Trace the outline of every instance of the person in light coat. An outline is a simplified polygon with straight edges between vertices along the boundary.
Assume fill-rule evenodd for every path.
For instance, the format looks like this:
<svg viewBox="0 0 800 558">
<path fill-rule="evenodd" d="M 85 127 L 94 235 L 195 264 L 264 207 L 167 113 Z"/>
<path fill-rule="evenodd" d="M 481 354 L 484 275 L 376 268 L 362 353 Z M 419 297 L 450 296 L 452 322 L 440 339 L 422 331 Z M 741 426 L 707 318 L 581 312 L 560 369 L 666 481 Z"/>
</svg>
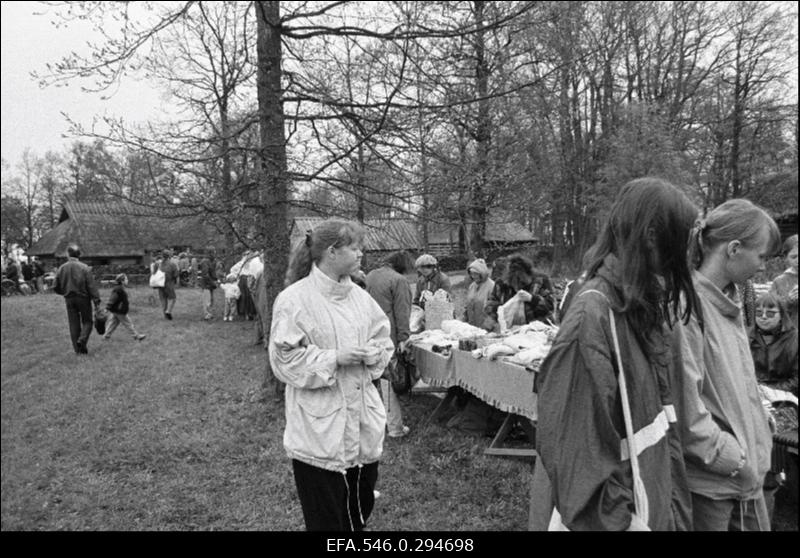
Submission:
<svg viewBox="0 0 800 558">
<path fill-rule="evenodd" d="M 693 230 L 689 253 L 694 270 L 692 278 L 699 302 L 698 311 L 687 323 L 679 323 L 675 330 L 680 349 L 677 363 L 683 370 L 678 377 L 682 383 L 682 397 L 678 398 L 678 421 L 682 428 L 682 440 L 692 501 L 694 529 L 701 531 L 753 530 L 770 531 L 770 523 L 763 491 L 763 481 L 770 468 L 772 440 L 768 414 L 761 401 L 737 284 L 742 284 L 765 267 L 766 258 L 778 249 L 780 240 L 778 228 L 774 221 L 764 210 L 744 199 L 731 199 L 715 208 L 703 219 L 698 220 Z"/>
<path fill-rule="evenodd" d="M 386 411 L 373 381 L 380 378 L 394 351 L 388 318 L 370 295 L 352 282 L 350 275 L 359 268 L 364 230 L 353 222 L 330 220 L 319 224 L 293 252 L 286 278 L 287 286 L 275 299 L 269 344 L 269 358 L 273 374 L 285 384 L 285 405 L 286 425 L 282 442 L 292 462 L 295 481 L 307 531 L 362 531 L 374 505 L 374 494 L 386 425 Z"/>
</svg>

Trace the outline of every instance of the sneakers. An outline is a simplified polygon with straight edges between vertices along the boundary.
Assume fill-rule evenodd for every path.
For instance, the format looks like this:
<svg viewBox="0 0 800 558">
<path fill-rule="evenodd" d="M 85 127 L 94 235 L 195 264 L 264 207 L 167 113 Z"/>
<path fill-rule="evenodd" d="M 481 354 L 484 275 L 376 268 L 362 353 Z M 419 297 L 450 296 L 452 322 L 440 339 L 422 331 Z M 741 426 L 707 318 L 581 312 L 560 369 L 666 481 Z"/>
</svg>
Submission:
<svg viewBox="0 0 800 558">
<path fill-rule="evenodd" d="M 137 342 L 138 341 L 141 341 L 147 337 L 147 335 L 145 334 L 141 334 L 136 337 Z"/>
<path fill-rule="evenodd" d="M 171 313 L 167 312 L 164 313 L 166 319 L 171 320 L 173 319 Z"/>
<path fill-rule="evenodd" d="M 404 424 L 401 431 L 399 432 L 393 433 L 395 432 L 390 432 L 389 431 L 388 436 L 392 438 L 400 438 L 404 437 L 409 434 L 411 428 L 405 425 Z"/>
<path fill-rule="evenodd" d="M 76 344 L 77 348 L 76 350 L 76 354 L 88 354 L 88 349 L 85 343 L 85 342 L 78 341 Z"/>
</svg>

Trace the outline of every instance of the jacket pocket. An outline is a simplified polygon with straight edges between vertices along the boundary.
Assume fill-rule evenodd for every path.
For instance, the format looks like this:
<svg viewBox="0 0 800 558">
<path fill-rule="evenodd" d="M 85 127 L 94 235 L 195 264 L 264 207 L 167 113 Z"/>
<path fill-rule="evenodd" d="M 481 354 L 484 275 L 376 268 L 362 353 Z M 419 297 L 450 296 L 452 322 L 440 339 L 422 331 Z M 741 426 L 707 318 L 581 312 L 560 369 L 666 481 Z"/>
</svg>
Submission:
<svg viewBox="0 0 800 558">
<path fill-rule="evenodd" d="M 297 401 L 299 409 L 299 416 L 297 433 L 299 438 L 294 441 L 297 449 L 319 459 L 335 459 L 343 443 L 346 418 L 346 410 L 342 402 L 340 394 L 336 386 L 313 390 L 297 390 Z"/>
<path fill-rule="evenodd" d="M 711 472 L 725 476 L 729 476 L 736 470 L 744 455 L 744 450 L 738 442 L 734 435 L 723 430 L 720 435 L 720 442 L 719 451 L 712 461 L 707 467 Z"/>
<path fill-rule="evenodd" d="M 372 383 L 368 383 L 364 393 L 364 407 L 361 420 L 362 424 L 360 446 L 360 457 L 363 462 L 372 462 L 378 460 L 382 455 L 384 435 L 386 424 L 386 410 L 378 391 Z"/>
</svg>

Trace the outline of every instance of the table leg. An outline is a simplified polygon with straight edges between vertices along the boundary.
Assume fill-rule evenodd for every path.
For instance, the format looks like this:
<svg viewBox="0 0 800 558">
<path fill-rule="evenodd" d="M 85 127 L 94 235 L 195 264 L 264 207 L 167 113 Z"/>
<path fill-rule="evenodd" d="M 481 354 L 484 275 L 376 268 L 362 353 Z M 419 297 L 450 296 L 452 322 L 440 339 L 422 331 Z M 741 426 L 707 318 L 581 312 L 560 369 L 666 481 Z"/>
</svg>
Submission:
<svg viewBox="0 0 800 558">
<path fill-rule="evenodd" d="M 456 394 L 448 391 L 444 398 L 440 400 L 440 401 L 434 410 L 424 423 L 423 428 L 429 424 L 442 414 L 448 407 Z"/>
<path fill-rule="evenodd" d="M 484 452 L 485 455 L 506 456 L 528 458 L 536 459 L 537 453 L 535 449 L 515 448 L 511 448 L 503 447 L 502 445 L 512 428 L 516 420 L 519 419 L 523 428 L 528 436 L 530 441 L 533 443 L 535 439 L 535 430 L 531 422 L 526 418 L 508 412 L 500 428 L 490 444 Z"/>
</svg>

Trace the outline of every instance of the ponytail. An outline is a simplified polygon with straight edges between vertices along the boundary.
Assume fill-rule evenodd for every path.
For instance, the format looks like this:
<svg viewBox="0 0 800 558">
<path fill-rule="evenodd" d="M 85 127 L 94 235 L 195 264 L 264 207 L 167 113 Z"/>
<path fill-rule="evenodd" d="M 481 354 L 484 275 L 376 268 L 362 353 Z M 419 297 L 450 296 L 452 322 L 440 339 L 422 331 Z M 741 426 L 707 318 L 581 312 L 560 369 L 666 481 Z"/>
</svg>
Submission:
<svg viewBox="0 0 800 558">
<path fill-rule="evenodd" d="M 341 220 L 329 220 L 321 223 L 312 230 L 306 231 L 305 237 L 297 243 L 292 252 L 284 283 L 284 288 L 305 277 L 310 273 L 313 263 L 318 263 L 326 250 L 330 247 L 338 248 L 362 241 L 365 234 L 364 230 L 358 223 Z"/>
</svg>

